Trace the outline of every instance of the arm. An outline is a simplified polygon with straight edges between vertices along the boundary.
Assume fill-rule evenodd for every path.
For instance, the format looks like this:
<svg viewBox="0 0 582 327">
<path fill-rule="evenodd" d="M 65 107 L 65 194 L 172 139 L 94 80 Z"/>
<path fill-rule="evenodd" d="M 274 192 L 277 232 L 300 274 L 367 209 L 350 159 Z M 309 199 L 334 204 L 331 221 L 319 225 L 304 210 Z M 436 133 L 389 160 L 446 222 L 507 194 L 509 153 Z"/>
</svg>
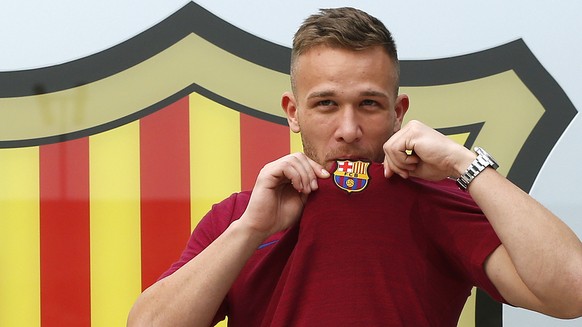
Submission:
<svg viewBox="0 0 582 327">
<path fill-rule="evenodd" d="M 296 222 L 299 217 L 308 194 L 317 189 L 316 177 L 324 178 L 330 176 L 321 166 L 301 154 L 292 154 L 266 165 L 260 172 L 247 208 L 239 220 L 235 221 L 218 238 L 196 257 L 179 269 L 173 274 L 157 282 L 143 292 L 137 300 L 128 316 L 128 326 L 154 325 L 159 326 L 209 326 L 216 312 L 242 268 L 261 242 L 270 235 L 287 228 Z"/>
<path fill-rule="evenodd" d="M 582 244 L 575 234 L 560 220 L 536 201 L 494 170 L 489 167 L 470 183 L 468 191 L 485 214 L 503 244 L 491 254 L 485 264 L 486 273 L 503 297 L 511 304 L 558 317 L 569 318 L 582 316 Z M 413 176 L 434 180 L 460 176 L 475 158 L 475 154 L 432 129 L 416 121 L 412 121 L 388 141 L 384 147 L 386 155 L 385 168 L 387 178 L 395 173 L 404 177 Z M 413 150 L 413 154 L 407 154 L 405 150 Z"/>
<path fill-rule="evenodd" d="M 507 301 L 512 304 L 561 318 L 573 318 L 582 316 L 582 244 L 575 234 L 564 223 L 531 197 L 492 169 L 486 169 L 482 178 L 477 178 L 469 185 L 469 191 L 476 202 L 484 212 L 503 244 L 489 256 L 485 266 L 487 275 Z M 495 196 L 491 196 L 494 189 Z"/>
</svg>

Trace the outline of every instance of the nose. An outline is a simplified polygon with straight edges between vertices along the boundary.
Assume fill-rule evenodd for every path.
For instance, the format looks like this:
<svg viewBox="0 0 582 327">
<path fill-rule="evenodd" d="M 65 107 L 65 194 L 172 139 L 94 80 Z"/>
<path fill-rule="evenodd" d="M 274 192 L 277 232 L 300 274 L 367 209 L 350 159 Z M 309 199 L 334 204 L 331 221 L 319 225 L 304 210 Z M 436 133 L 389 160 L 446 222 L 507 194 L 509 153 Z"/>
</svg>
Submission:
<svg viewBox="0 0 582 327">
<path fill-rule="evenodd" d="M 359 120 L 357 113 L 355 109 L 351 107 L 347 107 L 340 110 L 341 114 L 338 118 L 336 133 L 336 139 L 338 142 L 353 143 L 359 141 L 362 135 L 362 127 Z"/>
</svg>

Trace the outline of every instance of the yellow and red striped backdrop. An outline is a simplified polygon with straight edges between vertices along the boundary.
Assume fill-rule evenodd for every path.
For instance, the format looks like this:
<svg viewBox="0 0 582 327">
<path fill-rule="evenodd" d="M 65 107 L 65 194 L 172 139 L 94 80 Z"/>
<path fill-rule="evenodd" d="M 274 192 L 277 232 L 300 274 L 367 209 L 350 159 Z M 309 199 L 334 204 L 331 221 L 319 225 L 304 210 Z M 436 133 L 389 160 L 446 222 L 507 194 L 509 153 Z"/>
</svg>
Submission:
<svg viewBox="0 0 582 327">
<path fill-rule="evenodd" d="M 257 172 L 264 163 L 293 151 L 301 150 L 297 136 L 290 136 L 288 128 L 233 111 L 194 93 L 147 117 L 103 133 L 70 141 L 33 147 L 0 150 L 0 261 L 0 326 L 123 326 L 130 306 L 141 291 L 153 283 L 164 270 L 179 256 L 193 228 L 211 205 L 233 192 L 252 187 Z"/>
</svg>

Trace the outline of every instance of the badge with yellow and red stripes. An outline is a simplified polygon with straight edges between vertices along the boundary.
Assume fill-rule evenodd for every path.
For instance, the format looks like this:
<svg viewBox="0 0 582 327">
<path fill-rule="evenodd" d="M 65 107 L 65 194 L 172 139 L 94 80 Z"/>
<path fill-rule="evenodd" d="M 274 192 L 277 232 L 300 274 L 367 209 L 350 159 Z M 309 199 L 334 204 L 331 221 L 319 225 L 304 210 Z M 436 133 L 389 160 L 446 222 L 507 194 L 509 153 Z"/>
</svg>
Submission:
<svg viewBox="0 0 582 327">
<path fill-rule="evenodd" d="M 350 193 L 363 191 L 367 186 L 369 182 L 368 168 L 370 163 L 361 161 L 337 160 L 337 167 L 333 174 L 335 184 L 340 188 Z"/>
</svg>

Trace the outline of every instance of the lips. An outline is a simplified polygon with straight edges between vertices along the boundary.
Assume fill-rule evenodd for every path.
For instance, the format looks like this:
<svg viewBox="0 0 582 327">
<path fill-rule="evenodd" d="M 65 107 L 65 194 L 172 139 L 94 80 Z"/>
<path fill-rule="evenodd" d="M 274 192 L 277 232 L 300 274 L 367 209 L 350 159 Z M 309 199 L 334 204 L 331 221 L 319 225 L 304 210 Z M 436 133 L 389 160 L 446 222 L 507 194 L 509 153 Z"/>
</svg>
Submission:
<svg viewBox="0 0 582 327">
<path fill-rule="evenodd" d="M 335 169 L 338 160 L 339 161 L 344 161 L 346 160 L 354 162 L 357 161 L 372 162 L 374 161 L 366 157 L 361 156 L 347 155 L 342 155 L 344 156 L 339 156 L 336 158 L 331 159 L 327 160 L 325 166 L 326 170 L 331 171 Z"/>
<path fill-rule="evenodd" d="M 360 161 L 366 161 L 370 162 L 373 161 L 370 156 L 366 155 L 358 154 L 339 154 L 333 156 L 328 160 L 331 161 L 341 160 Z"/>
<path fill-rule="evenodd" d="M 342 160 L 359 161 L 372 161 L 372 160 L 366 157 L 360 156 L 354 156 L 346 155 L 344 156 L 340 156 L 334 159 L 335 160 Z"/>
<path fill-rule="evenodd" d="M 332 149 L 326 153 L 324 162 L 325 162 L 326 169 L 330 169 L 332 165 L 336 163 L 337 160 L 364 161 L 369 162 L 374 162 L 375 155 L 373 151 L 368 151 L 360 146 L 348 146 L 344 145 Z M 383 152 L 379 158 L 380 162 L 383 160 Z"/>
</svg>

